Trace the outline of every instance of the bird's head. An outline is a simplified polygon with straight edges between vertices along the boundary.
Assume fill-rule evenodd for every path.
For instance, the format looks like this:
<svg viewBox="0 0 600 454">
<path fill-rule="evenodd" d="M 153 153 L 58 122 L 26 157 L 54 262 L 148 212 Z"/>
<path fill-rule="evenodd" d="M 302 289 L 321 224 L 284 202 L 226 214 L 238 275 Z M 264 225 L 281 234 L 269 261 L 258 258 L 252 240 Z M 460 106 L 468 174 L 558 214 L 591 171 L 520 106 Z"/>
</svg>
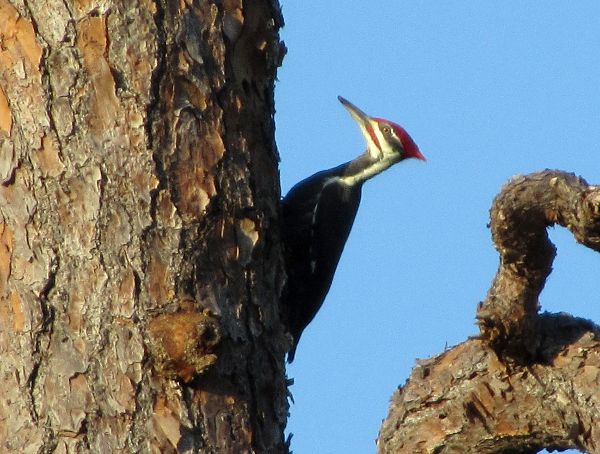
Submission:
<svg viewBox="0 0 600 454">
<path fill-rule="evenodd" d="M 371 117 L 366 114 L 357 107 L 343 97 L 338 96 L 339 100 L 350 113 L 352 117 L 357 123 L 367 143 L 367 152 L 375 161 L 386 160 L 390 160 L 396 162 L 410 158 L 414 158 L 425 161 L 426 159 L 420 151 L 418 147 L 406 131 L 399 125 L 390 121 L 380 118 Z"/>
</svg>

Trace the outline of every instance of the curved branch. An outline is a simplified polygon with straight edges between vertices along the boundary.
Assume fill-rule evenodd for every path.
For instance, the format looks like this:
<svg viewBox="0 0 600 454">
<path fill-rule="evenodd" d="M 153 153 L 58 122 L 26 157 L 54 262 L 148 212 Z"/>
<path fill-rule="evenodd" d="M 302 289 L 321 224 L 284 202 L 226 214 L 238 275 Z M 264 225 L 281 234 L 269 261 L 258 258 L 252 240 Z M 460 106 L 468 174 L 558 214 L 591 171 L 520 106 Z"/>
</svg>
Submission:
<svg viewBox="0 0 600 454">
<path fill-rule="evenodd" d="M 479 338 L 468 341 L 435 358 L 419 363 L 405 386 L 395 392 L 388 417 L 382 427 L 378 441 L 379 453 L 520 453 L 533 453 L 544 447 L 554 449 L 574 448 L 593 453 L 600 453 L 600 354 L 600 328 L 591 322 L 564 314 L 538 314 L 538 297 L 551 270 L 556 248 L 548 239 L 546 227 L 556 224 L 569 228 L 578 242 L 600 252 L 600 186 L 590 186 L 582 179 L 564 172 L 547 170 L 511 180 L 493 202 L 490 225 L 494 242 L 500 254 L 499 270 L 484 302 L 480 304 L 477 315 L 481 332 Z"/>
<path fill-rule="evenodd" d="M 492 237 L 500 256 L 499 270 L 485 300 L 478 309 L 477 315 L 482 337 L 487 340 L 494 349 L 505 357 L 520 360 L 535 359 L 540 344 L 538 310 L 538 297 L 550 273 L 556 249 L 548 238 L 546 227 L 558 224 L 569 229 L 580 243 L 600 252 L 600 187 L 588 185 L 583 179 L 564 172 L 547 170 L 515 178 L 505 185 L 494 201 L 490 212 Z"/>
</svg>

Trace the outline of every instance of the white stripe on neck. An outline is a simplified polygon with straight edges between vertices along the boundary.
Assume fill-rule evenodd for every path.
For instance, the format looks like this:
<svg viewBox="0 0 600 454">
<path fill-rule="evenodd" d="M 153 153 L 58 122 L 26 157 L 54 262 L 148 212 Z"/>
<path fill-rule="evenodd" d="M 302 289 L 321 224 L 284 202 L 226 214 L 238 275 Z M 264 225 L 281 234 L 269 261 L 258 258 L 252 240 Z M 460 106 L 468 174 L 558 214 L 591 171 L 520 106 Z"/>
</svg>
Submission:
<svg viewBox="0 0 600 454">
<path fill-rule="evenodd" d="M 353 186 L 359 183 L 362 183 L 380 173 L 399 161 L 398 155 L 392 155 L 375 162 L 368 167 L 367 167 L 356 174 L 343 177 L 340 178 L 340 181 L 350 186 Z"/>
</svg>

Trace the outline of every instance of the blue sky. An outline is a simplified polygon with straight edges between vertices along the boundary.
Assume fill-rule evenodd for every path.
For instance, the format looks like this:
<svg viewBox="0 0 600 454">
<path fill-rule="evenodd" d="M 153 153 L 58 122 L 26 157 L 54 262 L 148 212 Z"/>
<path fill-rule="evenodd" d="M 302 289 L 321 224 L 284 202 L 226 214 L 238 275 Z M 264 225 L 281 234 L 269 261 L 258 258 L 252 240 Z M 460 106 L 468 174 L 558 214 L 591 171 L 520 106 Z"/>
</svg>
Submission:
<svg viewBox="0 0 600 454">
<path fill-rule="evenodd" d="M 276 91 L 276 121 L 283 195 L 298 181 L 317 171 L 351 160 L 365 149 L 359 130 L 335 96 L 342 95 L 368 113 L 402 124 L 429 160 L 425 163 L 414 160 L 399 164 L 365 185 L 361 207 L 325 305 L 305 332 L 288 375 L 295 380 L 288 430 L 294 433 L 292 448 L 298 454 L 374 453 L 377 434 L 393 391 L 408 378 L 416 359 L 432 356 L 478 332 L 474 324 L 475 305 L 485 297 L 499 261 L 486 226 L 491 201 L 509 177 L 551 167 L 577 173 L 592 183 L 600 184 L 600 1 L 569 2 L 409 1 L 350 2 L 294 1 L 281 1 L 286 24 L 281 34 L 289 50 L 278 76 Z M 558 227 L 549 233 L 559 250 L 552 273 L 540 300 L 544 310 L 568 312 L 600 322 L 600 298 L 596 289 L 600 255 L 577 245 L 568 232 Z"/>
</svg>

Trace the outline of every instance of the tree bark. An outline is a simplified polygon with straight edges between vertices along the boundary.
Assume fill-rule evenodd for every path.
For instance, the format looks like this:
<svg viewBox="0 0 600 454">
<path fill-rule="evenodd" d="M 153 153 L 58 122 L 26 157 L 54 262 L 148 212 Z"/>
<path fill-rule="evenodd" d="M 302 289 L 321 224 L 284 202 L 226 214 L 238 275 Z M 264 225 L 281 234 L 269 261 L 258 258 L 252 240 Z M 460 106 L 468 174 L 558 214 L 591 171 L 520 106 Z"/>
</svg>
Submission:
<svg viewBox="0 0 600 454">
<path fill-rule="evenodd" d="M 276 0 L 123 1 L 0 0 L 0 307 L 0 451 L 5 452 L 288 452 L 282 436 L 288 409 L 283 358 L 288 344 L 279 320 L 277 303 L 283 276 L 277 225 L 279 190 L 273 120 L 273 84 L 284 50 L 277 34 L 282 21 Z"/>
<path fill-rule="evenodd" d="M 491 230 L 496 247 L 500 254 L 500 266 L 486 300 L 480 304 L 477 314 L 481 332 L 479 338 L 469 340 L 430 360 L 419 362 L 405 386 L 395 392 L 388 417 L 382 427 L 378 441 L 379 453 L 534 453 L 541 449 L 577 449 L 592 453 L 600 453 L 600 328 L 589 321 L 562 314 L 538 314 L 538 297 L 551 270 L 555 249 L 547 237 L 546 227 L 556 224 L 569 228 L 579 243 L 600 252 L 600 187 L 588 185 L 583 179 L 558 171 L 545 171 L 514 179 L 508 183 L 494 201 L 491 211 Z"/>
</svg>

